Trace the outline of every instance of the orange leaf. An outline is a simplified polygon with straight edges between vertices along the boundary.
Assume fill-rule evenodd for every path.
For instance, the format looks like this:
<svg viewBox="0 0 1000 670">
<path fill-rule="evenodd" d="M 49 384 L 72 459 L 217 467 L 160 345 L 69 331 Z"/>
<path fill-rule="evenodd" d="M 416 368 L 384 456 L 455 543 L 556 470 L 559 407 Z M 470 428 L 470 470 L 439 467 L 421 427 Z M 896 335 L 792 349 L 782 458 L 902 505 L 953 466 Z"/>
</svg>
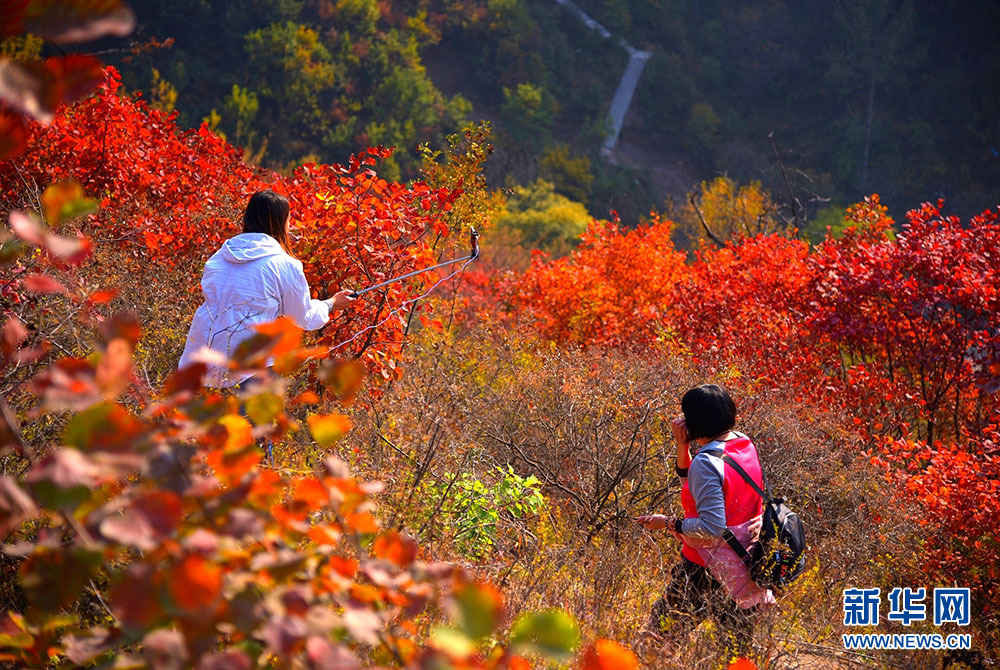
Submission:
<svg viewBox="0 0 1000 670">
<path fill-rule="evenodd" d="M 316 415 L 308 417 L 308 422 L 310 431 L 317 444 L 322 447 L 328 447 L 338 440 L 351 429 L 351 420 L 346 416 L 334 414 L 328 415 Z"/>
<path fill-rule="evenodd" d="M 354 578 L 357 573 L 359 567 L 359 563 L 356 559 L 344 558 L 335 555 L 330 557 L 329 562 L 330 567 L 341 576 L 348 578 Z"/>
<path fill-rule="evenodd" d="M 170 592 L 175 604 L 184 609 L 203 609 L 215 603 L 221 592 L 222 582 L 222 573 L 221 568 L 200 555 L 190 554 L 171 567 L 168 580 Z"/>
<path fill-rule="evenodd" d="M 374 517 L 371 513 L 365 512 L 364 513 L 346 514 L 344 516 L 345 523 L 351 528 L 357 532 L 362 533 L 374 533 L 378 531 L 378 526 Z"/>
<path fill-rule="evenodd" d="M 731 662 L 727 667 L 727 670 L 758 670 L 757 666 L 751 661 L 745 657 L 738 657 Z"/>
<path fill-rule="evenodd" d="M 225 433 L 221 447 L 208 452 L 205 457 L 208 465 L 214 470 L 217 475 L 234 479 L 239 479 L 252 470 L 260 461 L 262 456 L 261 451 L 254 442 L 250 424 L 242 417 L 234 415 L 228 415 L 221 418 L 217 427 L 224 429 Z"/>
<path fill-rule="evenodd" d="M 258 507 L 265 507 L 269 501 L 277 496 L 282 492 L 281 487 L 281 476 L 273 470 L 262 470 L 257 473 L 253 480 L 248 497 L 249 502 Z"/>
<path fill-rule="evenodd" d="M 235 450 L 253 443 L 252 428 L 249 422 L 244 417 L 233 415 L 228 415 L 223 417 L 219 420 L 219 424 L 225 427 L 227 432 L 227 437 L 225 442 L 224 449 L 228 451 Z"/>
<path fill-rule="evenodd" d="M 377 557 L 386 559 L 401 567 L 407 567 L 415 560 L 417 551 L 416 543 L 411 539 L 402 535 L 395 530 L 391 530 L 379 536 L 375 541 L 373 547 L 373 552 Z"/>
<path fill-rule="evenodd" d="M 272 338 L 273 344 L 270 352 L 272 356 L 278 357 L 288 353 L 299 347 L 301 340 L 301 331 L 289 317 L 280 317 L 274 321 L 253 326 L 256 331 Z"/>
<path fill-rule="evenodd" d="M 352 403 L 361 387 L 366 373 L 364 364 L 356 359 L 349 361 L 338 361 L 324 366 L 320 372 L 320 376 L 327 388 L 338 400 L 342 405 L 346 406 Z"/>
<path fill-rule="evenodd" d="M 293 500 L 297 503 L 301 504 L 307 507 L 312 511 L 326 507 L 330 502 L 330 497 L 329 493 L 322 483 L 317 479 L 313 477 L 297 479 L 294 483 L 294 487 Z"/>
<path fill-rule="evenodd" d="M 632 651 L 611 640 L 602 638 L 595 641 L 588 646 L 581 657 L 580 666 L 581 670 L 638 670 L 638 660 Z"/>
<path fill-rule="evenodd" d="M 308 536 L 315 542 L 320 545 L 335 546 L 339 543 L 341 535 L 339 531 L 333 527 L 325 524 L 313 526 L 309 529 Z"/>
<path fill-rule="evenodd" d="M 94 204 L 86 199 L 82 186 L 73 180 L 61 180 L 46 187 L 41 197 L 46 220 L 52 225 L 56 225 L 69 218 L 92 211 Z M 100 78 L 103 79 L 103 70 L 100 70 Z"/>
<path fill-rule="evenodd" d="M 317 394 L 312 391 L 305 391 L 293 398 L 290 404 L 294 405 L 305 404 L 317 404 L 320 400 Z"/>
</svg>

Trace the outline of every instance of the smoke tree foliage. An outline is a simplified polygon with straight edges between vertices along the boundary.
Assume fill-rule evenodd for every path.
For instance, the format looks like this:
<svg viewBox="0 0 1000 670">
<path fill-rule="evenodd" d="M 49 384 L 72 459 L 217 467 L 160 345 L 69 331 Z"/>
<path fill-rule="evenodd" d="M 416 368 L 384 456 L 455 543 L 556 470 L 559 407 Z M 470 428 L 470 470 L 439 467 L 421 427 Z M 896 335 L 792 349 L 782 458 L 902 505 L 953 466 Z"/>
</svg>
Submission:
<svg viewBox="0 0 1000 670">
<path fill-rule="evenodd" d="M 737 236 L 723 247 L 703 246 L 689 265 L 671 244 L 672 222 L 657 217 L 635 230 L 594 222 L 570 255 L 556 260 L 537 255 L 528 271 L 510 278 L 498 289 L 505 302 L 530 315 L 542 336 L 560 343 L 635 348 L 681 347 L 710 370 L 735 369 L 743 385 L 780 389 L 816 412 L 842 413 L 854 418 L 849 428 L 866 444 L 875 467 L 884 467 L 887 479 L 925 507 L 922 559 L 930 575 L 944 583 L 969 583 L 982 612 L 996 612 L 1000 558 L 993 536 L 1000 507 L 996 501 L 998 390 L 1000 386 L 1000 280 L 994 260 L 1000 252 L 999 210 L 993 208 L 964 222 L 943 212 L 943 203 L 926 203 L 910 211 L 898 234 L 877 194 L 846 210 L 844 230 L 814 247 L 781 234 Z"/>
</svg>

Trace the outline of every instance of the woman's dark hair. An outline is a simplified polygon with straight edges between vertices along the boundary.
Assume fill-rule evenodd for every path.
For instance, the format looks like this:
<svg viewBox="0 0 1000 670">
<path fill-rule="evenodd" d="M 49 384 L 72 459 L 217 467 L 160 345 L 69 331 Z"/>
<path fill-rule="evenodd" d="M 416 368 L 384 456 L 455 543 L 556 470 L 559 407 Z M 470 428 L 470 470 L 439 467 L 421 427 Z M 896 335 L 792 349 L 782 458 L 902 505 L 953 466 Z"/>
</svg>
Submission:
<svg viewBox="0 0 1000 670">
<path fill-rule="evenodd" d="M 243 233 L 265 233 L 276 239 L 285 251 L 290 253 L 286 224 L 289 216 L 289 203 L 285 197 L 271 190 L 262 190 L 254 194 L 250 199 L 243 216 Z"/>
<path fill-rule="evenodd" d="M 733 428 L 735 424 L 736 408 L 734 401 L 725 389 L 713 384 L 707 384 L 688 390 L 684 395 L 681 402 L 681 406 L 684 416 L 688 434 L 691 439 L 712 438 Z"/>
</svg>

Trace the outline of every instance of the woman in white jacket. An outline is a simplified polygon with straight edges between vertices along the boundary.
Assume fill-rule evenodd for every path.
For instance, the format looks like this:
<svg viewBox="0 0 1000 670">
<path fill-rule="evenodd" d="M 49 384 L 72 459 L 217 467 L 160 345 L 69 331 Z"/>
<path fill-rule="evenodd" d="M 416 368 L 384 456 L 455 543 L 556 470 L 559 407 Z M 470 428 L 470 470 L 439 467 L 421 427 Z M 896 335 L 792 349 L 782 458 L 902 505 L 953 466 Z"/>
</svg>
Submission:
<svg viewBox="0 0 1000 670">
<path fill-rule="evenodd" d="M 301 261 L 291 256 L 288 238 L 289 206 L 287 199 L 271 190 L 256 192 L 251 198 L 243 215 L 243 233 L 228 239 L 206 263 L 201 284 L 205 300 L 195 313 L 178 367 L 189 365 L 198 351 L 207 347 L 230 358 L 240 343 L 255 334 L 253 326 L 286 316 L 304 330 L 317 330 L 329 321 L 331 311 L 346 308 L 353 300 L 350 290 L 344 290 L 325 300 L 312 299 Z M 213 367 L 206 373 L 205 384 L 214 387 L 231 387 L 245 381 L 249 375 L 233 378 L 225 369 Z"/>
</svg>

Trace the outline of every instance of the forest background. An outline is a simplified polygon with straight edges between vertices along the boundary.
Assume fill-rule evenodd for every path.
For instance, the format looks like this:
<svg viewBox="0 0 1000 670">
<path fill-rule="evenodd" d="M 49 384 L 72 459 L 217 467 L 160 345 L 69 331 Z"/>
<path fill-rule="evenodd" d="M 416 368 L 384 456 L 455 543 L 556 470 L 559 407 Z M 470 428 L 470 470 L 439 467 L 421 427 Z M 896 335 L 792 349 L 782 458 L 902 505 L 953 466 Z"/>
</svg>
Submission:
<svg viewBox="0 0 1000 670">
<path fill-rule="evenodd" d="M 945 198 L 954 212 L 968 217 L 997 193 L 1000 141 L 997 114 L 1000 71 L 993 35 L 998 9 L 990 3 L 880 2 L 759 2 L 735 4 L 702 0 L 582 1 L 578 5 L 612 32 L 606 40 L 559 3 L 510 0 L 351 2 L 288 0 L 232 4 L 187 0 L 174 3 L 137 2 L 138 38 L 174 39 L 173 47 L 133 56 L 121 64 L 127 87 L 150 92 L 154 106 L 179 109 L 181 125 L 192 128 L 206 118 L 258 162 L 278 169 L 317 159 L 327 163 L 376 143 L 399 148 L 385 176 L 413 177 L 420 163 L 415 146 L 485 117 L 495 124 L 497 152 L 486 169 L 493 187 L 521 188 L 520 197 L 536 204 L 538 178 L 600 219 L 615 209 L 629 226 L 670 197 L 680 207 L 693 186 L 725 174 L 741 185 L 759 180 L 770 193 L 786 192 L 768 136 L 772 134 L 787 170 L 805 172 L 803 201 L 810 209 L 811 233 L 817 240 L 848 204 L 876 191 L 897 219 L 916 201 Z M 652 52 L 613 160 L 600 157 L 608 107 L 628 57 L 618 39 Z"/>
<path fill-rule="evenodd" d="M 609 161 L 599 154 L 605 109 L 627 56 L 554 3 L 395 4 L 355 1 L 133 4 L 139 22 L 131 37 L 68 47 L 60 41 L 81 15 L 103 27 L 127 25 L 120 3 L 71 3 L 78 15 L 4 28 L 3 54 L 43 83 L 3 114 L 2 196 L 11 221 L 3 237 L 3 442 L 0 521 L 6 537 L 0 641 L 6 661 L 20 665 L 99 664 L 241 668 L 276 663 L 520 668 L 571 659 L 586 669 L 636 667 L 631 647 L 655 668 L 727 665 L 725 633 L 705 622 L 678 644 L 642 650 L 639 632 L 678 555 L 670 538 L 640 532 L 631 516 L 677 505 L 668 425 L 682 390 L 707 379 L 726 384 L 738 398 L 741 426 L 758 441 L 775 488 L 791 493 L 811 535 L 809 569 L 758 627 L 754 660 L 766 667 L 835 667 L 839 662 L 921 667 L 980 662 L 997 654 L 1000 504 L 1000 279 L 995 177 L 997 53 L 990 41 L 996 9 L 911 3 L 776 3 L 580 3 L 619 35 L 654 52 L 620 145 Z M 466 252 L 470 224 L 483 231 L 484 257 L 449 273 L 378 291 L 307 340 L 280 322 L 260 334 L 232 365 L 260 370 L 271 353 L 281 378 L 234 400 L 199 387 L 197 370 L 175 371 L 205 259 L 231 233 L 249 193 L 268 186 L 292 200 L 295 249 L 317 294 L 370 282 Z M 970 586 L 975 653 L 893 652 L 849 655 L 840 645 L 843 588 Z M 926 621 L 912 628 L 884 620 L 879 632 L 938 632 Z M 478 116 L 493 118 L 494 133 L 481 124 L 450 134 Z M 96 52 L 122 69 L 108 68 L 73 51 Z"/>
</svg>

